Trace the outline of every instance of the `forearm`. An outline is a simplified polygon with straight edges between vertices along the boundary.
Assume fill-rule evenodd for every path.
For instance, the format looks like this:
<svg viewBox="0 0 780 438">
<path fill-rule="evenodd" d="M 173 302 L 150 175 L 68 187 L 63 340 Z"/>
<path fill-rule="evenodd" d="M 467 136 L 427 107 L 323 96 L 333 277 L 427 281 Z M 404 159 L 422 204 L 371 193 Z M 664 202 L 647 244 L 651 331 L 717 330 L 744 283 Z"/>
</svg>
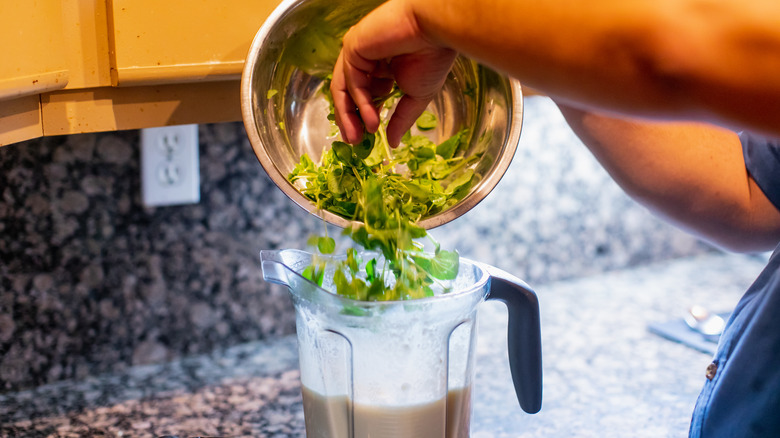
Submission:
<svg viewBox="0 0 780 438">
<path fill-rule="evenodd" d="M 618 119 L 561 106 L 561 110 L 572 128 L 618 184 L 633 198 L 653 212 L 683 229 L 724 248 L 737 251 L 760 251 L 772 249 L 780 240 L 780 213 L 763 194 L 749 175 L 745 167 L 739 140 L 733 132 L 703 124 L 665 123 Z"/>
<path fill-rule="evenodd" d="M 748 128 L 780 136 L 780 24 L 780 2 L 769 0 L 749 2 L 726 0 L 687 1 L 683 0 L 604 0 L 587 2 L 568 0 L 554 2 L 531 0 L 406 0 L 422 32 L 435 41 L 519 78 L 524 83 L 560 100 L 642 116 L 659 116 L 711 121 L 737 129 Z"/>
</svg>

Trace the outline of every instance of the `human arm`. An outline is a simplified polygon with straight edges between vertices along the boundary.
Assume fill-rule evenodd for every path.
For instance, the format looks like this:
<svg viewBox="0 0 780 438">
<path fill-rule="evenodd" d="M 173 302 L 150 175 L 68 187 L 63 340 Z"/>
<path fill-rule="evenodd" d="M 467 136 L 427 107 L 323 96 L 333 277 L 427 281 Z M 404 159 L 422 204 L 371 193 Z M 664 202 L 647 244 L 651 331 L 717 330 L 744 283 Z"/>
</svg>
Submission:
<svg viewBox="0 0 780 438">
<path fill-rule="evenodd" d="M 706 121 L 736 129 L 749 129 L 780 136 L 780 3 L 775 0 L 600 0 L 588 2 L 569 0 L 550 2 L 529 0 L 390 0 L 365 17 L 344 36 L 344 48 L 331 82 L 338 124 L 349 142 L 362 133 L 362 123 L 355 110 L 356 103 L 369 132 L 379 126 L 366 81 L 380 60 L 390 60 L 390 73 L 402 77 L 421 71 L 427 79 L 413 83 L 418 89 L 403 89 L 416 103 L 396 112 L 403 122 L 387 131 L 390 138 L 400 138 L 399 132 L 411 126 L 424 101 L 430 100 L 440 82 L 433 77 L 448 70 L 448 55 L 456 51 L 518 78 L 521 82 L 567 104 L 613 111 L 636 116 Z"/>
<path fill-rule="evenodd" d="M 559 106 L 568 123 L 601 164 L 628 195 L 657 215 L 685 230 L 724 249 L 742 252 L 766 251 L 774 248 L 780 240 L 780 212 L 767 198 L 746 170 L 740 140 L 736 134 L 728 130 L 707 124 L 672 122 L 656 122 L 616 118 L 609 115 L 584 111 L 564 105 Z"/>
</svg>

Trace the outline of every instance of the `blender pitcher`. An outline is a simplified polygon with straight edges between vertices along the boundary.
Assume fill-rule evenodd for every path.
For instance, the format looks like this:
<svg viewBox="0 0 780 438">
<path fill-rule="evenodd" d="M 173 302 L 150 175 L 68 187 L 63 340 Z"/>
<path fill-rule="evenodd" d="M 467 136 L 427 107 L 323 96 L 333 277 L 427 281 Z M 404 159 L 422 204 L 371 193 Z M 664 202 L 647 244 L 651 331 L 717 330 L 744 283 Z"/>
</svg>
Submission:
<svg viewBox="0 0 780 438">
<path fill-rule="evenodd" d="M 433 297 L 407 301 L 368 302 L 351 300 L 326 291 L 300 274 L 312 261 L 313 253 L 288 249 L 277 251 L 260 251 L 264 280 L 287 286 L 291 293 L 296 313 L 296 323 L 305 421 L 308 438 L 468 438 L 471 410 L 471 390 L 474 374 L 477 305 L 486 299 L 497 299 L 506 303 L 509 311 L 509 359 L 515 390 L 522 409 L 529 413 L 537 413 L 541 406 L 541 345 L 538 303 L 535 293 L 522 281 L 496 268 L 461 258 L 459 274 L 451 285 L 451 292 Z"/>
</svg>

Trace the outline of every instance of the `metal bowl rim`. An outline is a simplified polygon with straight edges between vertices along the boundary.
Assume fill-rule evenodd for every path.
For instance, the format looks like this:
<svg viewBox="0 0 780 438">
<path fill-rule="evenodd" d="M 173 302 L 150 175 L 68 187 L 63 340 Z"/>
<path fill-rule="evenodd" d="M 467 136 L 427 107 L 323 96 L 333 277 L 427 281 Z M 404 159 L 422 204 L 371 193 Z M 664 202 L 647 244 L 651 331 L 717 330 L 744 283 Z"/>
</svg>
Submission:
<svg viewBox="0 0 780 438">
<path fill-rule="evenodd" d="M 331 224 L 344 228 L 352 226 L 353 222 L 328 211 L 316 209 L 314 204 L 307 198 L 292 184 L 271 159 L 257 129 L 254 107 L 252 101 L 253 94 L 252 85 L 256 65 L 263 45 L 278 22 L 295 5 L 303 0 L 284 0 L 268 17 L 256 34 L 250 46 L 241 77 L 240 90 L 240 102 L 243 121 L 248 138 L 258 160 L 274 183 L 281 189 L 286 196 L 306 211 L 319 217 Z M 483 200 L 495 187 L 503 176 L 511 163 L 519 141 L 523 118 L 523 96 L 521 83 L 513 78 L 507 77 L 510 87 L 511 109 L 508 115 L 508 128 L 507 137 L 498 160 L 474 191 L 469 194 L 451 208 L 421 220 L 418 225 L 426 229 L 431 229 L 450 222 L 470 210 Z"/>
</svg>

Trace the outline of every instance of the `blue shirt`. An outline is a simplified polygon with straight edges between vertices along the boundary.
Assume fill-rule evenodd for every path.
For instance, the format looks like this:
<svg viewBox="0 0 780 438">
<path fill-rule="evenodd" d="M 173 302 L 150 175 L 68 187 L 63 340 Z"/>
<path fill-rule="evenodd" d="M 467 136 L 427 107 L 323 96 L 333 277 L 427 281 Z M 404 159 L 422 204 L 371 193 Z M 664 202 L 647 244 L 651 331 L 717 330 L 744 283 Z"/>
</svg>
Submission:
<svg viewBox="0 0 780 438">
<path fill-rule="evenodd" d="M 705 385 L 698 399 L 693 415 L 690 431 L 691 438 L 703 438 L 780 437 L 780 244 L 775 250 L 763 271 L 742 297 L 728 321 L 712 363 L 708 369 Z M 780 140 L 769 140 L 743 132 L 740 136 L 747 169 L 769 200 L 780 210 Z"/>
</svg>

